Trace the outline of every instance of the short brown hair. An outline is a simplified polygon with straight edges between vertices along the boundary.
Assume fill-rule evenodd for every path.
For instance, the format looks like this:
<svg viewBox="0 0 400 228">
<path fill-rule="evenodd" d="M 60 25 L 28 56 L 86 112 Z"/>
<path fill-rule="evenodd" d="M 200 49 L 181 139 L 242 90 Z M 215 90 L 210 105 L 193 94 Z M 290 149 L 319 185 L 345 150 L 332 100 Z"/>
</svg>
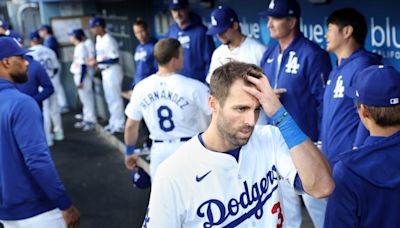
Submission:
<svg viewBox="0 0 400 228">
<path fill-rule="evenodd" d="M 251 76 L 259 78 L 262 72 L 261 68 L 255 65 L 236 61 L 231 61 L 214 70 L 212 74 L 210 85 L 210 94 L 214 97 L 219 101 L 221 105 L 223 105 L 228 95 L 230 89 L 232 85 L 236 80 L 241 79 L 250 84 L 247 80 L 247 76 Z M 259 74 L 253 74 L 249 75 L 249 72 L 252 70 Z"/>
<path fill-rule="evenodd" d="M 154 48 L 154 56 L 158 64 L 162 66 L 168 64 L 172 58 L 179 58 L 180 50 L 181 46 L 180 42 L 176 39 L 170 38 L 165 38 L 167 39 L 162 39 L 157 42 Z"/>
<path fill-rule="evenodd" d="M 397 126 L 400 125 L 400 114 L 399 116 L 400 110 L 400 105 L 393 106 L 389 107 L 382 107 L 368 106 L 364 104 L 364 106 L 371 116 L 375 123 L 381 127 Z M 357 107 L 359 108 L 361 103 L 357 103 Z"/>
<path fill-rule="evenodd" d="M 141 17 L 137 17 L 133 25 L 136 26 L 141 26 L 143 29 L 148 30 L 148 26 L 147 24 Z"/>
</svg>

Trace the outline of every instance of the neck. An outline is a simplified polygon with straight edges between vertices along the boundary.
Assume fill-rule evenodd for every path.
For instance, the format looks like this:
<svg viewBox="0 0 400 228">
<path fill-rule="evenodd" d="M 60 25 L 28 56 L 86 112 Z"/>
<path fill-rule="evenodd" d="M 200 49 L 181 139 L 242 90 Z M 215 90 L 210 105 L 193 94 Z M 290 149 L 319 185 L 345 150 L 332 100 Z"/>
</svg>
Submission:
<svg viewBox="0 0 400 228">
<path fill-rule="evenodd" d="M 335 52 L 336 57 L 337 55 L 338 61 L 338 65 L 340 65 L 342 60 L 347 58 L 351 55 L 358 49 L 361 47 L 360 45 L 356 44 L 349 44 L 340 48 L 336 51 Z"/>
<path fill-rule="evenodd" d="M 207 149 L 217 152 L 224 152 L 229 151 L 235 149 L 235 147 L 227 141 L 225 139 L 219 132 L 216 126 L 216 125 L 211 123 L 208 129 L 202 134 L 202 138 Z"/>
<path fill-rule="evenodd" d="M 168 66 L 159 66 L 159 69 L 156 74 L 159 76 L 164 77 L 170 76 L 174 74 L 175 74 L 176 70 L 175 70 L 170 66 L 166 65 Z"/>
<path fill-rule="evenodd" d="M 400 131 L 400 125 L 395 126 L 383 127 L 382 127 L 375 125 L 371 126 L 370 127 L 370 135 L 373 136 L 387 137 L 392 135 Z"/>
<path fill-rule="evenodd" d="M 280 39 L 279 40 L 280 49 L 280 53 L 283 53 L 285 50 L 292 42 L 295 38 L 297 34 L 297 32 L 291 31 L 293 32 L 289 32 L 291 33 L 285 37 L 284 37 Z"/>
</svg>

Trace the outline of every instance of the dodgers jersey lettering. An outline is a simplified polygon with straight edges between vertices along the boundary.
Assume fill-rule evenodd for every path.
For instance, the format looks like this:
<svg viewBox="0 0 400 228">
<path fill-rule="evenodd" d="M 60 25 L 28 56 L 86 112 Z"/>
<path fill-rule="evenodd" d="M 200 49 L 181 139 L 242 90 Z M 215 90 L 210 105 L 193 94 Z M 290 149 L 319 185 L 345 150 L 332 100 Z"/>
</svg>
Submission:
<svg viewBox="0 0 400 228">
<path fill-rule="evenodd" d="M 130 118 L 139 122 L 143 117 L 150 132 L 150 138 L 154 140 L 167 140 L 178 139 L 184 137 L 190 137 L 206 129 L 210 111 L 207 104 L 209 92 L 207 87 L 202 83 L 178 74 L 163 77 L 153 74 L 138 83 L 133 90 L 130 101 L 125 111 L 126 115 Z"/>
<path fill-rule="evenodd" d="M 35 45 L 29 49 L 33 51 L 27 54 L 31 56 L 35 59 L 35 60 L 41 63 L 41 64 L 45 69 L 47 73 L 50 78 L 54 78 L 58 73 L 59 75 L 60 64 L 54 51 L 49 48 L 45 46 L 40 44 L 41 45 Z"/>
<path fill-rule="evenodd" d="M 119 56 L 118 45 L 116 41 L 112 36 L 107 33 L 102 36 L 98 35 L 96 38 L 96 46 L 95 44 L 96 52 L 96 61 L 99 62 L 106 61 L 111 59 L 115 59 L 119 58 Z M 107 67 L 105 64 L 99 64 L 98 68 L 103 69 Z"/>
<path fill-rule="evenodd" d="M 290 156 L 288 148 L 278 129 L 272 126 L 256 126 L 248 144 L 244 145 L 241 149 L 238 163 L 232 155 L 207 150 L 200 142 L 197 135 L 183 145 L 172 155 L 160 165 L 153 182 L 152 191 L 147 214 L 142 226 L 147 228 L 160 227 L 205 227 L 209 228 L 218 227 L 280 227 L 284 224 L 280 201 L 280 194 L 278 184 L 278 180 L 282 178 L 288 181 L 293 185 L 297 173 Z"/>
<path fill-rule="evenodd" d="M 157 63 L 155 59 L 153 54 L 154 50 L 154 46 L 158 40 L 154 39 L 150 39 L 147 43 L 138 45 L 135 50 L 134 57 L 135 67 L 134 80 L 131 87 L 132 88 L 140 81 L 156 72 L 158 68 Z"/>
</svg>

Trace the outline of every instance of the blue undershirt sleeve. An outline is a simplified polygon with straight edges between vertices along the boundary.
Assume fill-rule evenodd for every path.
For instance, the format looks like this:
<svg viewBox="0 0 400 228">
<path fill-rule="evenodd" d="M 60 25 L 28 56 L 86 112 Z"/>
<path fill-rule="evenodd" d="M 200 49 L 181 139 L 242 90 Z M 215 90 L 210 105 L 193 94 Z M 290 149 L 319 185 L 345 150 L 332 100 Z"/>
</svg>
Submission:
<svg viewBox="0 0 400 228">
<path fill-rule="evenodd" d="M 35 73 L 35 77 L 38 79 L 38 83 L 43 89 L 42 91 L 37 94 L 33 97 L 39 104 L 43 102 L 43 100 L 44 100 L 51 96 L 54 92 L 54 88 L 48 75 L 46 71 L 42 65 L 38 64 L 37 63 L 37 68 L 34 73 Z"/>
<path fill-rule="evenodd" d="M 99 64 L 104 64 L 109 65 L 118 63 L 119 59 L 120 58 L 115 58 L 113 59 L 109 59 L 97 62 Z"/>
<path fill-rule="evenodd" d="M 87 66 L 86 64 L 82 64 L 81 67 L 80 84 L 81 83 L 82 83 L 84 79 L 87 72 Z"/>
</svg>

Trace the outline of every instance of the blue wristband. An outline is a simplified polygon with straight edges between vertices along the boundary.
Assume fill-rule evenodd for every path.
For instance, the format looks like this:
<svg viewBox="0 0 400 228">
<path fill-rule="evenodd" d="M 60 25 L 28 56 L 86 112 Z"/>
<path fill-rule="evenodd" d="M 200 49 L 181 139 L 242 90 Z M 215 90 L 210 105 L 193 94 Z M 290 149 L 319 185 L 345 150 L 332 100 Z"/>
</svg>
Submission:
<svg viewBox="0 0 400 228">
<path fill-rule="evenodd" d="M 298 126 L 294 120 L 284 107 L 282 106 L 271 118 L 273 122 L 279 129 L 285 141 L 289 148 L 290 149 L 302 143 L 307 140 L 307 137 Z"/>
<path fill-rule="evenodd" d="M 134 145 L 130 145 L 126 144 L 125 147 L 125 154 L 128 155 L 132 155 L 134 153 L 135 147 Z"/>
</svg>

